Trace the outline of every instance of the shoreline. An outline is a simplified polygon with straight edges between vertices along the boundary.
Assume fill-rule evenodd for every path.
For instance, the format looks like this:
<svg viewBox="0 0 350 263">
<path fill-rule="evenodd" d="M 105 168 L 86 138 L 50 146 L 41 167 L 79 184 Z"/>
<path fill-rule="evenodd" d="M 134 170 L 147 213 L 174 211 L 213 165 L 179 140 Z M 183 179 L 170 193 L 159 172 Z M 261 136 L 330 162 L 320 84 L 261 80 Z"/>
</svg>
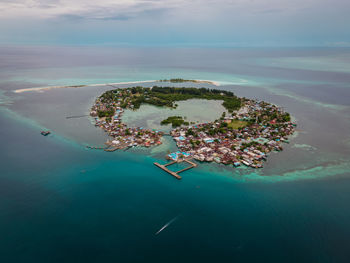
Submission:
<svg viewBox="0 0 350 263">
<path fill-rule="evenodd" d="M 255 168 L 261 168 L 269 153 L 283 150 L 282 143 L 289 143 L 289 136 L 294 133 L 296 124 L 291 121 L 290 114 L 284 111 L 281 107 L 262 101 L 249 100 L 237 97 L 231 92 L 213 89 L 204 89 L 180 87 L 162 87 L 154 86 L 150 88 L 140 87 L 131 87 L 124 89 L 119 88 L 107 91 L 97 98 L 89 114 L 96 119 L 95 126 L 104 130 L 112 139 L 105 144 L 110 147 L 104 151 L 114 151 L 118 149 L 126 149 L 136 146 L 142 146 L 147 147 L 160 145 L 164 133 L 155 129 L 149 130 L 142 127 L 135 127 L 131 128 L 121 121 L 125 109 L 138 110 L 143 103 L 155 105 L 161 107 L 174 107 L 174 102 L 195 98 L 203 98 L 209 100 L 223 99 L 223 105 L 228 112 L 228 117 L 224 111 L 220 119 L 210 122 L 196 124 L 185 121 L 182 116 L 173 116 L 161 121 L 161 125 L 171 123 L 173 129 L 168 133 L 176 143 L 178 150 L 165 156 L 175 162 L 192 159 L 202 162 L 213 162 L 225 164 L 231 164 L 235 167 L 243 165 Z M 169 172 L 165 167 L 170 164 L 163 165 L 155 164 Z"/>
<path fill-rule="evenodd" d="M 221 86 L 220 82 L 211 80 L 194 80 L 193 83 L 199 83 L 210 84 L 216 86 Z"/>
<path fill-rule="evenodd" d="M 119 82 L 112 83 L 92 84 L 71 85 L 59 86 L 51 86 L 37 87 L 22 89 L 17 89 L 12 92 L 17 93 L 19 93 L 35 91 L 37 92 L 51 90 L 51 89 L 70 88 L 74 88 L 93 87 L 102 86 L 119 85 L 132 84 L 145 83 L 160 82 L 160 80 L 146 80 L 144 81 L 139 81 Z M 220 86 L 220 83 L 216 81 L 208 80 L 194 80 L 193 83 L 202 83 L 211 84 L 215 86 Z"/>
</svg>

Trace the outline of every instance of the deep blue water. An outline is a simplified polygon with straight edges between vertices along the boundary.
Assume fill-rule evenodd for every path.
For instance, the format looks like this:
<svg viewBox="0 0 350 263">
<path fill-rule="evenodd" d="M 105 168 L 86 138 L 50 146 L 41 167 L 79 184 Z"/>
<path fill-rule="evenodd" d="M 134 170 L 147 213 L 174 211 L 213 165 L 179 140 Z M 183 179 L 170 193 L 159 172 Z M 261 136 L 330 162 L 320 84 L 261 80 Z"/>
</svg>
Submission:
<svg viewBox="0 0 350 263">
<path fill-rule="evenodd" d="M 1 116 L 1 138 L 11 139 L 11 144 L 2 144 L 2 151 L 7 153 L 1 156 L 0 180 L 1 196 L 0 230 L 1 236 L 0 257 L 3 262 L 76 262 L 214 262 L 346 262 L 350 255 L 348 250 L 350 233 L 349 218 L 350 182 L 348 178 L 329 179 L 280 183 L 239 183 L 207 173 L 184 173 L 185 179 L 179 182 L 158 171 L 150 162 L 119 154 L 117 156 L 100 152 L 90 152 L 65 143 L 54 142 L 48 137 L 43 138 L 35 129 L 30 129 Z M 154 233 L 177 215 L 178 219 L 156 237 Z"/>
<path fill-rule="evenodd" d="M 161 154 L 153 154 L 134 151 L 108 153 L 88 150 L 83 145 L 87 137 L 80 139 L 76 130 L 90 127 L 82 120 L 76 121 L 83 126 L 73 125 L 62 117 L 74 108 L 74 114 L 86 108 L 97 93 L 94 89 L 78 90 L 63 90 L 15 95 L 8 90 L 32 86 L 38 78 L 39 71 L 22 72 L 20 67 L 31 68 L 29 61 L 38 56 L 44 81 L 54 77 L 46 72 L 52 54 L 48 51 L 29 52 L 30 60 L 24 59 L 27 51 L 15 52 L 15 58 L 26 63 L 2 62 L 2 88 L 9 99 L 0 109 L 0 262 L 246 262 L 350 262 L 350 182 L 348 166 L 348 108 L 336 108 L 350 105 L 344 97 L 349 95 L 348 74 L 295 69 L 290 71 L 268 67 L 253 70 L 244 63 L 256 56 L 262 56 L 267 51 L 235 51 L 232 60 L 236 57 L 242 67 L 226 60 L 225 50 L 211 51 L 194 51 L 193 57 L 204 60 L 199 54 L 207 54 L 207 61 L 212 60 L 220 53 L 217 64 L 226 63 L 226 69 L 213 65 L 213 72 L 229 71 L 254 76 L 254 81 L 262 77 L 281 77 L 285 80 L 270 80 L 269 89 L 265 90 L 259 86 L 224 86 L 241 95 L 261 98 L 284 105 L 298 120 L 300 133 L 283 153 L 273 155 L 259 175 L 253 175 L 248 171 L 204 164 L 183 174 L 183 180 L 178 181 L 158 169 L 151 163 L 164 161 Z M 160 67 L 165 63 L 164 52 L 153 60 L 139 50 L 131 55 L 118 51 L 128 66 L 145 58 Z M 291 53 L 306 57 L 307 51 L 270 51 L 264 56 L 277 57 Z M 185 66 L 204 74 L 200 69 L 202 61 L 197 64 L 188 58 Z M 41 127 L 52 129 L 54 133 L 47 137 L 40 136 Z M 154 234 L 173 218 L 177 218 L 159 235 Z M 26 80 L 15 78 L 24 74 L 33 78 Z M 336 76 L 343 76 L 336 83 L 330 84 Z M 173 59 L 168 63 L 181 65 L 180 61 Z M 306 150 L 304 144 L 312 146 L 316 150 Z M 61 59 L 56 58 L 55 63 L 63 67 Z M 277 76 L 275 72 L 286 72 L 284 76 Z M 320 56 L 322 51 L 317 50 L 312 54 Z M 74 74 L 71 67 L 66 76 Z M 326 55 L 339 54 L 331 50 Z M 188 55 L 188 51 L 176 51 Z M 4 78 L 5 73 L 13 77 Z M 145 74 L 150 78 L 153 72 Z M 80 63 L 91 61 L 87 58 Z"/>
</svg>

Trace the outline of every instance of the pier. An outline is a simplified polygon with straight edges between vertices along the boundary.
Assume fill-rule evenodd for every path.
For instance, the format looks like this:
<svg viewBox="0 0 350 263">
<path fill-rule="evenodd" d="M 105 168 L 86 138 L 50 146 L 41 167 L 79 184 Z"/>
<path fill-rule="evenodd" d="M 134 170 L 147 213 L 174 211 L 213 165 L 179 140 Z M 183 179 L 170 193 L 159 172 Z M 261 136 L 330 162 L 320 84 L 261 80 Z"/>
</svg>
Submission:
<svg viewBox="0 0 350 263">
<path fill-rule="evenodd" d="M 178 174 L 180 173 L 195 167 L 197 167 L 197 164 L 193 162 L 189 159 L 184 159 L 177 161 L 173 161 L 168 163 L 164 165 L 162 165 L 156 162 L 154 162 L 154 166 L 155 165 L 171 175 L 175 177 L 175 178 L 180 180 L 182 177 Z M 181 163 L 182 162 L 186 162 L 192 166 L 187 167 L 176 172 L 174 172 L 168 169 L 167 167 L 173 164 L 177 163 Z"/>
<path fill-rule="evenodd" d="M 105 148 L 104 151 L 109 152 L 113 152 L 119 149 L 118 147 L 108 147 L 110 148 Z"/>
<path fill-rule="evenodd" d="M 105 150 L 108 148 L 104 147 L 100 147 L 92 146 L 87 145 L 86 148 L 89 149 L 101 150 Z"/>
</svg>

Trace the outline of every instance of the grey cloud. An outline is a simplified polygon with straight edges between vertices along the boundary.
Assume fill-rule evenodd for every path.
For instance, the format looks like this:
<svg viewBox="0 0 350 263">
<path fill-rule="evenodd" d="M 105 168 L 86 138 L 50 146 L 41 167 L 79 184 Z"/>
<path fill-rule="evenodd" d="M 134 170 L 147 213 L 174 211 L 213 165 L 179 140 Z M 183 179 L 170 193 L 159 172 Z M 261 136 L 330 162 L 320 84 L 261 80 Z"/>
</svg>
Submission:
<svg viewBox="0 0 350 263">
<path fill-rule="evenodd" d="M 195 12 L 195 19 L 205 18 L 215 16 L 219 19 L 226 14 L 235 14 L 235 16 L 246 16 L 250 14 L 256 15 L 273 14 L 283 13 L 284 14 L 295 12 L 303 12 L 326 6 L 344 6 L 349 5 L 350 1 L 346 0 L 277 0 L 261 0 L 257 1 L 239 0 L 140 0 L 37 0 L 0 0 L 0 9 L 5 10 L 0 13 L 0 17 L 7 17 L 11 18 L 15 15 L 38 18 L 92 19 L 103 20 L 127 20 L 142 16 L 153 16 L 166 14 L 171 11 L 181 18 L 181 14 L 190 18 L 191 14 Z"/>
<path fill-rule="evenodd" d="M 125 21 L 130 19 L 133 18 L 132 16 L 128 15 L 116 15 L 114 16 L 112 15 L 104 17 L 95 17 L 78 15 L 68 14 L 64 14 L 66 15 L 61 15 L 56 18 L 57 19 L 70 20 L 72 21 L 87 20 L 112 20 Z"/>
</svg>

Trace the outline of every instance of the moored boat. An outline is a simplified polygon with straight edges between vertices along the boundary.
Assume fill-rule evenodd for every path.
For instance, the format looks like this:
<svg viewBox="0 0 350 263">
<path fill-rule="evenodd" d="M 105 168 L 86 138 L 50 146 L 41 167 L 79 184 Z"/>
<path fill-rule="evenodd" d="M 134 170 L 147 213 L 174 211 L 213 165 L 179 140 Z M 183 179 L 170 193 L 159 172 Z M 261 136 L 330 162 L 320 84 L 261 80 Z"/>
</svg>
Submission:
<svg viewBox="0 0 350 263">
<path fill-rule="evenodd" d="M 41 131 L 41 135 L 46 136 L 50 134 L 52 132 L 48 131 Z"/>
</svg>

